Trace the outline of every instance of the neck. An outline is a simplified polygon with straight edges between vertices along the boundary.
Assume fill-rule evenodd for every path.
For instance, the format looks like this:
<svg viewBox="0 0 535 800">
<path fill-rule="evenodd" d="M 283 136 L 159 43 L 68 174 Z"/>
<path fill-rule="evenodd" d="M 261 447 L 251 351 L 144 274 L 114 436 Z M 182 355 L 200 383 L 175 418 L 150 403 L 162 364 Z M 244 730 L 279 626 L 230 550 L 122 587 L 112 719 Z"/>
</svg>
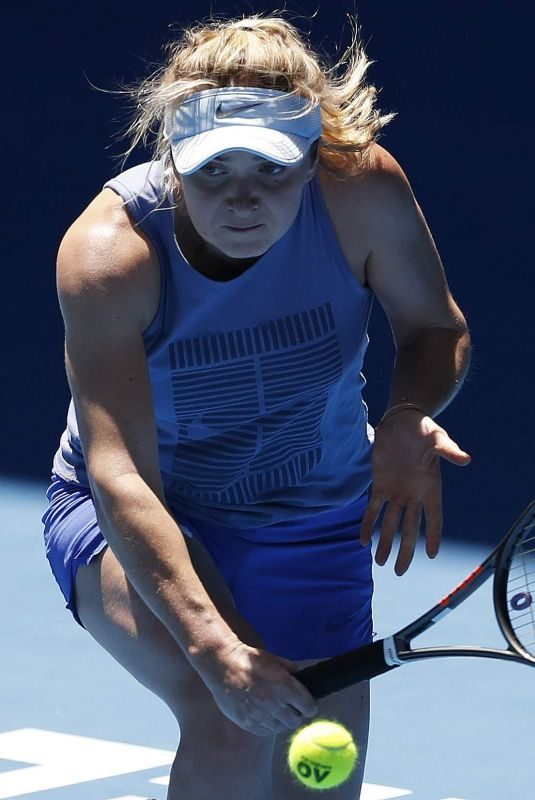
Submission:
<svg viewBox="0 0 535 800">
<path fill-rule="evenodd" d="M 255 263 L 259 257 L 241 259 L 229 257 L 201 237 L 194 227 L 185 209 L 178 207 L 175 212 L 175 233 L 178 244 L 187 261 L 200 273 L 214 280 L 226 281 L 238 276 Z"/>
</svg>

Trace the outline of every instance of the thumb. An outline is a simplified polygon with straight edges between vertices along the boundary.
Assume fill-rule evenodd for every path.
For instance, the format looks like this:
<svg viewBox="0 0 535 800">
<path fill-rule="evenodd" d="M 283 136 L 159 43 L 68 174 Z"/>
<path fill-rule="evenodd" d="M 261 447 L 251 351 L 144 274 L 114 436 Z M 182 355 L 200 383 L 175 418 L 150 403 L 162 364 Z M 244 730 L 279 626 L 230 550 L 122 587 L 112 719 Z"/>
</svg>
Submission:
<svg viewBox="0 0 535 800">
<path fill-rule="evenodd" d="M 297 672 L 299 669 L 299 665 L 290 660 L 283 657 L 276 655 L 278 656 L 274 656 L 277 662 L 291 672 Z"/>
<path fill-rule="evenodd" d="M 458 466 L 467 466 L 471 461 L 471 456 L 460 448 L 456 442 L 455 442 L 446 435 L 442 435 L 439 440 L 435 443 L 433 450 L 434 454 Z"/>
</svg>

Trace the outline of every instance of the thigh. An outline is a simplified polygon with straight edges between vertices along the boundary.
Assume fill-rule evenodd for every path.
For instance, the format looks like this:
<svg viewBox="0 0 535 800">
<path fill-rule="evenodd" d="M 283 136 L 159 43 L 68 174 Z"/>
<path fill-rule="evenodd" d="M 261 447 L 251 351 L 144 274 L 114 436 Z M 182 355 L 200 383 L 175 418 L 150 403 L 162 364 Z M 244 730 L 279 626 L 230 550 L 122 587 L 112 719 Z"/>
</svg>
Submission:
<svg viewBox="0 0 535 800">
<path fill-rule="evenodd" d="M 124 571 L 110 549 L 99 527 L 91 490 L 55 476 L 47 492 L 50 503 L 43 517 L 46 552 L 55 578 L 75 619 L 118 661 L 145 686 L 160 696 L 176 713 L 180 707 L 183 717 L 186 709 L 176 701 L 179 693 L 188 696 L 188 690 L 204 693 L 202 683 L 175 641 L 163 625 L 143 602 L 129 582 Z M 237 613 L 232 596 L 213 562 L 200 543 L 185 537 L 193 566 L 215 604 L 243 641 L 254 646 L 264 646 L 255 632 Z"/>
<path fill-rule="evenodd" d="M 269 797 L 274 736 L 259 737 L 238 727 L 222 713 L 205 685 L 169 632 L 143 601 L 132 586 L 111 550 L 107 549 L 89 564 L 79 569 L 76 578 L 76 604 L 81 621 L 92 637 L 135 678 L 164 701 L 177 719 L 180 730 L 180 744 L 171 774 L 169 797 L 182 797 L 184 791 L 190 797 L 213 797 L 223 782 L 238 800 L 253 797 L 265 800 Z M 199 544 L 191 543 L 191 557 L 195 568 L 219 609 L 232 625 L 239 629 L 239 620 L 226 588 L 213 572 L 214 568 L 206 555 L 198 551 Z M 252 638 L 249 631 L 241 630 L 239 634 L 243 640 Z M 239 774 L 235 767 L 237 759 L 242 766 Z"/>
<path fill-rule="evenodd" d="M 108 548 L 88 565 L 79 567 L 75 581 L 75 605 L 82 624 L 99 644 L 142 684 L 160 697 L 172 710 L 181 726 L 196 726 L 202 722 L 198 709 L 203 707 L 207 726 L 206 712 L 211 708 L 211 722 L 220 715 L 219 724 L 233 724 L 219 712 L 211 695 L 175 640 L 164 625 L 152 612 L 136 592 L 110 548 Z M 241 639 L 254 646 L 264 646 L 258 636 L 237 613 L 230 593 L 210 559 L 199 543 L 186 539 L 193 566 L 221 614 L 236 631 Z"/>
<path fill-rule="evenodd" d="M 214 730 L 232 730 L 235 726 L 220 713 L 210 694 L 174 639 L 137 594 L 100 530 L 90 489 L 55 477 L 47 493 L 50 503 L 43 517 L 46 551 L 54 575 L 76 621 L 142 684 L 155 693 L 169 706 L 181 724 L 186 724 L 190 715 L 195 725 L 209 718 L 218 723 Z M 231 595 L 215 565 L 200 543 L 185 537 L 193 566 L 217 608 L 242 640 L 253 646 L 263 647 L 263 643 L 249 624 L 238 615 Z M 204 707 L 206 712 L 201 718 L 194 707 Z"/>
<path fill-rule="evenodd" d="M 351 731 L 359 752 L 357 764 L 350 778 L 339 787 L 328 791 L 329 800 L 358 800 L 363 780 L 368 740 L 370 707 L 369 682 L 365 681 L 318 700 L 319 711 L 316 719 L 327 719 L 339 722 Z M 287 753 L 292 734 L 277 734 L 274 751 L 272 770 L 274 796 L 279 800 L 309 800 L 311 790 L 301 785 L 291 773 L 287 765 Z M 297 662 L 299 668 L 303 668 L 321 660 L 317 659 Z"/>
</svg>

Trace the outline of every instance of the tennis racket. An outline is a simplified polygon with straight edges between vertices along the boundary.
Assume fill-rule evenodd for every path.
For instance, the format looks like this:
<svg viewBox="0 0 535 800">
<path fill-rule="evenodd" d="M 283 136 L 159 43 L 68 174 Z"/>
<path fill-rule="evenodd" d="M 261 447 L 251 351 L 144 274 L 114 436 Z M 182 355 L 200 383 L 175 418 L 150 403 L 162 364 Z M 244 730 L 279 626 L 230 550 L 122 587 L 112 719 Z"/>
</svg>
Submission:
<svg viewBox="0 0 535 800">
<path fill-rule="evenodd" d="M 294 674 L 307 688 L 315 698 L 320 698 L 364 680 L 370 679 L 407 663 L 428 658 L 468 656 L 493 658 L 535 666 L 535 499 L 530 504 L 488 558 L 463 581 L 437 604 L 413 622 L 391 636 L 360 647 L 299 671 Z M 460 646 L 448 646 L 411 649 L 412 641 L 471 596 L 494 572 L 493 596 L 495 613 L 499 627 L 508 645 L 506 649 Z"/>
</svg>

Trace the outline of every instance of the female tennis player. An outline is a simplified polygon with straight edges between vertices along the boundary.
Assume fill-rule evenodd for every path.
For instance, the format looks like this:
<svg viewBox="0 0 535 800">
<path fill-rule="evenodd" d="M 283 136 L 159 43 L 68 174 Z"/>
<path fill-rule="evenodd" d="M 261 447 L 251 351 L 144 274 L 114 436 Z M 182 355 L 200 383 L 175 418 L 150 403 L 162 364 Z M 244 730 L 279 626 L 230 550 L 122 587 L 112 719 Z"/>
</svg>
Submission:
<svg viewBox="0 0 535 800">
<path fill-rule="evenodd" d="M 55 460 L 44 524 L 48 559 L 75 620 L 139 681 L 166 702 L 180 725 L 181 739 L 171 774 L 168 799 L 298 800 L 309 796 L 286 771 L 288 733 L 317 715 L 335 718 L 350 728 L 361 749 L 360 765 L 346 784 L 331 793 L 333 800 L 355 800 L 361 788 L 368 729 L 368 685 L 361 684 L 317 702 L 292 674 L 300 668 L 372 640 L 370 535 L 383 509 L 376 561 L 385 564 L 398 527 L 402 533 L 394 569 L 401 575 L 410 565 L 422 518 L 428 556 L 438 554 L 441 528 L 440 459 L 462 466 L 471 459 L 433 419 L 457 393 L 469 364 L 469 336 L 463 315 L 452 298 L 430 233 L 401 166 L 375 139 L 391 117 L 375 109 L 375 88 L 364 81 L 369 61 L 356 39 L 336 74 L 325 67 L 289 21 L 255 17 L 197 25 L 168 48 L 165 65 L 138 88 L 130 151 L 156 129 L 153 158 L 112 178 L 67 231 L 58 255 L 58 293 L 66 331 L 66 368 L 73 397 Z M 374 432 L 362 396 L 367 323 L 374 295 L 389 317 L 397 350 L 387 411 Z"/>
</svg>

